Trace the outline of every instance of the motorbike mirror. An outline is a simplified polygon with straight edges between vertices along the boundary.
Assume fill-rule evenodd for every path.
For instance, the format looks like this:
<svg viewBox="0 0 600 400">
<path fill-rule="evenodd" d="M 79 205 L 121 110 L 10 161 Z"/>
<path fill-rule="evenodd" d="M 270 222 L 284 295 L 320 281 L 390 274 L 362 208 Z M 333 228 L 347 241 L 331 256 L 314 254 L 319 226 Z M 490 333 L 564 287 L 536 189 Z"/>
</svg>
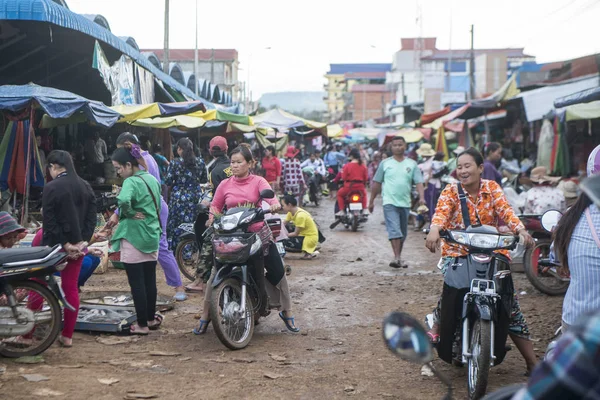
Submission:
<svg viewBox="0 0 600 400">
<path fill-rule="evenodd" d="M 260 192 L 260 197 L 263 199 L 271 199 L 275 197 L 275 194 L 273 190 L 269 189 L 265 189 Z"/>
<path fill-rule="evenodd" d="M 555 228 L 559 221 L 562 216 L 562 213 L 556 210 L 549 210 L 543 214 L 541 220 L 541 224 L 544 229 L 549 232 L 552 232 L 554 228 Z"/>
<path fill-rule="evenodd" d="M 383 337 L 388 349 L 403 359 L 415 363 L 424 364 L 429 362 L 433 359 L 432 350 L 432 346 L 428 338 L 425 330 L 417 320 L 408 314 L 399 312 L 393 312 L 384 319 L 383 326 Z"/>
</svg>

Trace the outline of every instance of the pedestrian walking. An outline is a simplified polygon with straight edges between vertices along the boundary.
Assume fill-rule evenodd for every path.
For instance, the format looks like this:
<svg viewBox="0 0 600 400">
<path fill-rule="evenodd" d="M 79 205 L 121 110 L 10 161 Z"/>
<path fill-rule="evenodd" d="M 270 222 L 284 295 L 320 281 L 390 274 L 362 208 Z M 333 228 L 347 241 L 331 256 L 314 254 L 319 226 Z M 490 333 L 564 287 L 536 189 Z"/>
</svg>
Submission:
<svg viewBox="0 0 600 400">
<path fill-rule="evenodd" d="M 296 157 L 299 152 L 294 146 L 288 146 L 285 156 L 286 157 L 282 164 L 283 190 L 284 194 L 291 194 L 297 198 L 298 204 L 300 207 L 302 204 L 302 199 L 306 186 L 300 162 Z"/>
</svg>

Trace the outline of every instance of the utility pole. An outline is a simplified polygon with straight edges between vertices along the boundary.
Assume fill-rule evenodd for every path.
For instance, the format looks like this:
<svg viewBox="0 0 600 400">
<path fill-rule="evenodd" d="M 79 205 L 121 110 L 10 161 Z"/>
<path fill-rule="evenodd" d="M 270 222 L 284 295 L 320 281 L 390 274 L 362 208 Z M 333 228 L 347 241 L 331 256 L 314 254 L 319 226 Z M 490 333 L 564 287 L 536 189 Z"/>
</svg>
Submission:
<svg viewBox="0 0 600 400">
<path fill-rule="evenodd" d="M 215 54 L 215 48 L 211 49 L 211 81 L 214 85 L 215 83 L 214 70 Z"/>
<path fill-rule="evenodd" d="M 475 64 L 474 41 L 474 25 L 471 25 L 471 40 L 470 63 L 470 100 L 473 100 L 475 97 Z"/>
<path fill-rule="evenodd" d="M 165 15 L 164 38 L 164 55 L 163 68 L 165 73 L 169 75 L 169 0 L 165 0 Z"/>
<path fill-rule="evenodd" d="M 198 0 L 196 0 L 196 6 L 195 25 L 195 43 L 194 64 L 195 88 L 195 93 L 197 97 L 199 95 L 198 90 Z"/>
</svg>

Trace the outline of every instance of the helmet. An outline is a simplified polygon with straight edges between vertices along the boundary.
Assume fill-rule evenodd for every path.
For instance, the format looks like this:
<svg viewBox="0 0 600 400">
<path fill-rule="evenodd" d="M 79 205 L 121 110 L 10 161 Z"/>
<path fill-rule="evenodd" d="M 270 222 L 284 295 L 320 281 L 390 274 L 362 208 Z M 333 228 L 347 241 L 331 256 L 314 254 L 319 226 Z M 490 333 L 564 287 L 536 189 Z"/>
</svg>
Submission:
<svg viewBox="0 0 600 400">
<path fill-rule="evenodd" d="M 600 173 L 600 145 L 597 145 L 592 151 L 589 156 L 587 164 L 587 175 L 589 176 Z"/>
</svg>

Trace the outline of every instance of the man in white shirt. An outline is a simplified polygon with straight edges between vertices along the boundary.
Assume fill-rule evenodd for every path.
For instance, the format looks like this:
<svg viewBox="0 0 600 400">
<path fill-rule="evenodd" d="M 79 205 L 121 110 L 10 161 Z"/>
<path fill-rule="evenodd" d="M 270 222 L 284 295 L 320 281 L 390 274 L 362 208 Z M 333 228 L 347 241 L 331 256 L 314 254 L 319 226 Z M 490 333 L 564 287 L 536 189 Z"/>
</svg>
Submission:
<svg viewBox="0 0 600 400">
<path fill-rule="evenodd" d="M 107 146 L 105 141 L 100 138 L 99 132 L 95 132 L 92 138 L 87 141 L 85 145 L 85 156 L 87 161 L 92 169 L 92 172 L 95 177 L 103 177 L 104 173 L 104 168 L 103 166 L 104 162 L 107 158 Z"/>
</svg>

